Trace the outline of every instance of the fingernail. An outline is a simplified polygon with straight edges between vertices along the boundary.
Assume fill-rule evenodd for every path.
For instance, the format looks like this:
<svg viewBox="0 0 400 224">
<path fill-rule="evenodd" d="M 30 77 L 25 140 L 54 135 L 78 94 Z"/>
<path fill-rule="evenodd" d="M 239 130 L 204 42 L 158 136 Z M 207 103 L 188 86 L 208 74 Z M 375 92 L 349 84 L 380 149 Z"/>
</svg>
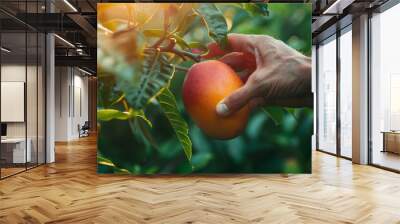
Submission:
<svg viewBox="0 0 400 224">
<path fill-rule="evenodd" d="M 222 115 L 228 115 L 229 111 L 229 109 L 225 103 L 221 102 L 217 104 L 216 109 L 217 114 Z"/>
</svg>

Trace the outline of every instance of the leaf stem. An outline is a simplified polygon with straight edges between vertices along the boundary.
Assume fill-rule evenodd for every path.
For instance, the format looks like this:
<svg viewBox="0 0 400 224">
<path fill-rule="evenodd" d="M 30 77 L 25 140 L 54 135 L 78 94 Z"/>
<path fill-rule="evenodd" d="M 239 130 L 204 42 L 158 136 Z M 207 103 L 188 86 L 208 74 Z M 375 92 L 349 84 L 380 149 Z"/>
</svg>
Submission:
<svg viewBox="0 0 400 224">
<path fill-rule="evenodd" d="M 196 54 L 186 51 L 174 48 L 171 49 L 160 47 L 160 51 L 163 52 L 168 52 L 173 53 L 179 56 L 185 60 L 187 59 L 184 57 L 187 57 L 196 62 L 199 62 L 201 60 L 201 56 L 198 54 Z"/>
</svg>

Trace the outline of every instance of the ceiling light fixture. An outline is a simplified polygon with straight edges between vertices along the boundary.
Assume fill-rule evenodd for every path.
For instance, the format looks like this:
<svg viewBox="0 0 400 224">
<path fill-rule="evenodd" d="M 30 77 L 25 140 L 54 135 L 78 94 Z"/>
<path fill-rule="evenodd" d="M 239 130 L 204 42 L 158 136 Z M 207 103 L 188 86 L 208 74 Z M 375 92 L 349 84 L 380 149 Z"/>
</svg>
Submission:
<svg viewBox="0 0 400 224">
<path fill-rule="evenodd" d="M 67 4 L 74 12 L 78 12 L 78 10 L 67 0 L 63 0 L 65 4 Z"/>
<path fill-rule="evenodd" d="M 7 53 L 10 53 L 12 51 L 6 48 L 2 47 L 0 48 L 2 52 L 3 51 Z"/>
<path fill-rule="evenodd" d="M 73 48 L 75 48 L 75 45 L 65 39 L 60 36 L 56 34 L 53 35 L 58 38 L 58 39 L 62 41 L 68 45 Z"/>
<path fill-rule="evenodd" d="M 337 0 L 332 4 L 325 10 L 324 11 L 322 14 L 340 14 L 338 13 L 336 8 L 341 0 Z M 336 10 L 332 10 L 335 9 L 336 9 Z M 333 11 L 335 12 L 332 12 Z"/>
<path fill-rule="evenodd" d="M 79 70 L 84 73 L 90 76 L 94 75 L 93 74 L 85 70 L 78 67 L 78 71 Z"/>
</svg>

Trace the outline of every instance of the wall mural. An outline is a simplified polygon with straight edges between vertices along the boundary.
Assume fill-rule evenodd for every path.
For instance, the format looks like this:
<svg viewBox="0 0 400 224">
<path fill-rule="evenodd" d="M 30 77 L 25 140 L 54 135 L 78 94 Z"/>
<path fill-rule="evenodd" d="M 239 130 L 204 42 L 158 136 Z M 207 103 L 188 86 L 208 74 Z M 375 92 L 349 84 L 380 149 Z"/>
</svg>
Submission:
<svg viewBox="0 0 400 224">
<path fill-rule="evenodd" d="M 97 106 L 98 128 L 98 173 L 147 174 L 233 173 L 311 173 L 311 138 L 313 131 L 313 117 L 311 83 L 311 25 L 311 4 L 292 3 L 98 3 L 98 47 L 97 51 L 98 75 L 98 101 Z"/>
</svg>

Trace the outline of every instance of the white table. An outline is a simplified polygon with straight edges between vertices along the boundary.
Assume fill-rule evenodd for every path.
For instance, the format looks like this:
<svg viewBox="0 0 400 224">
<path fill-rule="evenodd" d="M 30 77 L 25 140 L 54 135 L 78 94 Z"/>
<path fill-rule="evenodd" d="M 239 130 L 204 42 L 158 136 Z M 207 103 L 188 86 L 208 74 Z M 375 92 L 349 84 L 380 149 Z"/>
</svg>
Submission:
<svg viewBox="0 0 400 224">
<path fill-rule="evenodd" d="M 13 146 L 13 158 L 12 162 L 15 163 L 20 163 L 31 162 L 31 148 L 32 142 L 30 138 L 26 138 L 28 143 L 25 152 L 25 138 L 4 138 L 6 139 L 1 139 L 1 141 L 2 147 L 6 146 L 7 147 Z"/>
</svg>

